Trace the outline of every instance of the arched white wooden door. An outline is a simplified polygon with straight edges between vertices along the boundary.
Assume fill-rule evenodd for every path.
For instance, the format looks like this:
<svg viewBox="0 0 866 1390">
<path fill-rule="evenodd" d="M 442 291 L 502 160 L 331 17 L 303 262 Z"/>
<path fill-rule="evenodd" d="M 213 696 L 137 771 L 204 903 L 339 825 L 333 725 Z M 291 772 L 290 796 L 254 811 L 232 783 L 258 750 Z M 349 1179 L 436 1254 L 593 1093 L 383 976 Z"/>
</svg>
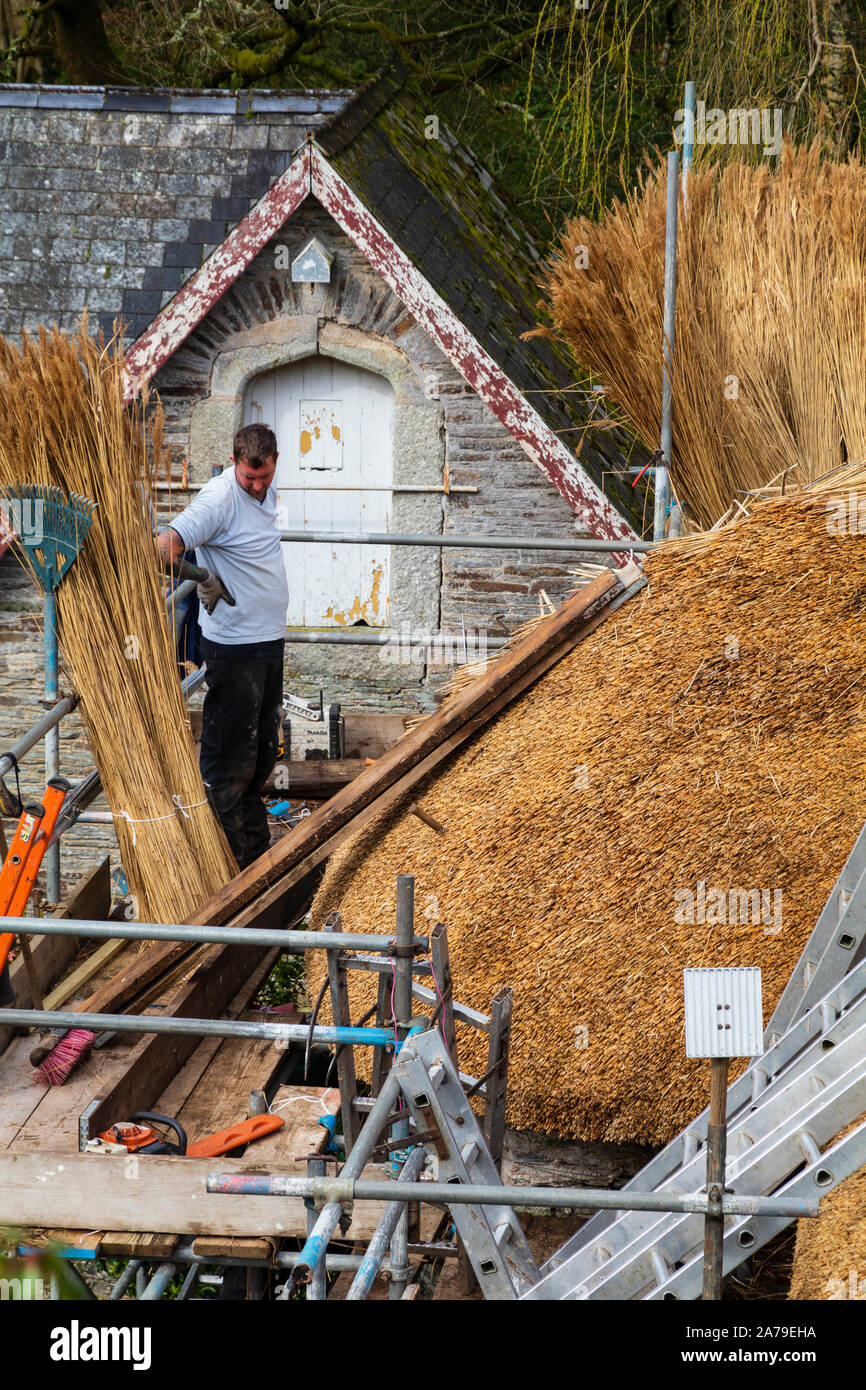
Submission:
<svg viewBox="0 0 866 1390">
<path fill-rule="evenodd" d="M 264 422 L 274 429 L 278 440 L 277 488 L 281 519 L 288 530 L 385 532 L 390 529 L 394 395 L 389 383 L 377 375 L 324 356 L 315 356 L 262 374 L 250 381 L 244 396 L 244 423 Z M 390 546 L 286 543 L 283 547 L 289 585 L 288 627 L 340 627 L 363 623 L 375 628 L 388 625 Z"/>
</svg>

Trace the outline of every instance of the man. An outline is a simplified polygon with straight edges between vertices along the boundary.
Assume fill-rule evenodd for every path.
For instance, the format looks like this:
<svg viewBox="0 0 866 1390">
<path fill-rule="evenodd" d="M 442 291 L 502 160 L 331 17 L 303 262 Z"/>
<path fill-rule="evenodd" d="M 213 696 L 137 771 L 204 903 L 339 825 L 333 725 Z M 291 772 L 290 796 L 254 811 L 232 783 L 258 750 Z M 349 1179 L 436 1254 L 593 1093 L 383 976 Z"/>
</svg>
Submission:
<svg viewBox="0 0 866 1390">
<path fill-rule="evenodd" d="M 201 647 L 206 663 L 207 694 L 204 702 L 200 765 L 207 792 L 241 869 L 269 848 L 267 814 L 260 794 L 277 758 L 283 686 L 283 664 L 288 588 L 276 519 L 276 437 L 269 427 L 258 423 L 241 428 L 234 437 L 232 467 L 209 481 L 187 507 L 156 540 L 162 562 L 179 562 L 185 550 L 196 550 L 198 563 L 208 570 L 212 578 L 198 590 L 202 602 Z M 222 598 L 224 590 L 235 600 L 233 607 Z"/>
</svg>

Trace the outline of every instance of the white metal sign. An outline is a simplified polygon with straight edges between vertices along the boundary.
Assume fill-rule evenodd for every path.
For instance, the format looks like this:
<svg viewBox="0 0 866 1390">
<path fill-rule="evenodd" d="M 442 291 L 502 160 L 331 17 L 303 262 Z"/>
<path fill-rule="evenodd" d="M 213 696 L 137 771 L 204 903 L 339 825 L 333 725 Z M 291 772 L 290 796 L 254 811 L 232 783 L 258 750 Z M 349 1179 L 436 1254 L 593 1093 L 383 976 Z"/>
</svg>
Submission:
<svg viewBox="0 0 866 1390">
<path fill-rule="evenodd" d="M 688 1058 L 737 1057 L 754 1057 L 762 1051 L 763 1026 L 761 968 L 684 969 L 684 985 L 686 1053 Z"/>
</svg>

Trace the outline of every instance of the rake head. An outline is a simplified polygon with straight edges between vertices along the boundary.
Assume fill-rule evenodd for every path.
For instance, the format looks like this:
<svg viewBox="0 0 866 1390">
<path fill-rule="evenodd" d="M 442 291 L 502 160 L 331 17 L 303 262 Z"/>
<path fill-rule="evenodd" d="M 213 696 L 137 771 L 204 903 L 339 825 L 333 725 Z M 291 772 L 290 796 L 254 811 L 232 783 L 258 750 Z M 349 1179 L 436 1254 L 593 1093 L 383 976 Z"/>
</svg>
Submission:
<svg viewBox="0 0 866 1390">
<path fill-rule="evenodd" d="M 66 501 L 60 488 L 55 486 L 26 484 L 7 488 L 2 493 L 5 526 L 13 532 L 16 544 L 25 552 L 36 576 L 45 591 L 55 589 L 78 554 L 92 522 L 92 516 L 96 504 L 89 499 L 72 492 Z"/>
</svg>

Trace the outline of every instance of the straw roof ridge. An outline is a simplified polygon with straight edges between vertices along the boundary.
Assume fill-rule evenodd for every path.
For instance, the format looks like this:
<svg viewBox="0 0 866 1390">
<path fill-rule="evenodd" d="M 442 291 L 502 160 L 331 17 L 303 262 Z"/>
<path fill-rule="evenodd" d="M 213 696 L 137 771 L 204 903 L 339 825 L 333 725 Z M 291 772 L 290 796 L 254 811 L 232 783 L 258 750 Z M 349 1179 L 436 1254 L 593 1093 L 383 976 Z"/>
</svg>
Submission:
<svg viewBox="0 0 866 1390">
<path fill-rule="evenodd" d="M 507 983 L 516 991 L 508 1123 L 581 1140 L 664 1144 L 706 1104 L 706 1066 L 683 1057 L 682 969 L 702 965 L 761 965 L 768 1016 L 866 817 L 866 687 L 862 659 L 866 633 L 866 586 L 860 533 L 833 534 L 825 514 L 830 497 L 796 495 L 759 504 L 751 516 L 704 537 L 665 546 L 648 559 L 649 587 L 604 622 L 406 798 L 416 800 L 448 829 L 442 837 L 398 805 L 332 855 L 311 914 L 315 926 L 336 906 L 349 930 L 392 931 L 397 873 L 415 875 L 418 930 L 446 921 L 457 998 L 485 1011 L 495 990 Z M 479 1076 L 485 1068 L 483 1040 L 461 1029 L 461 1065 Z M 350 982 L 353 1018 L 373 1004 L 375 982 L 364 976 Z M 698 898 L 700 885 L 721 895 L 709 910 Z M 321 966 L 311 959 L 309 970 L 314 989 Z"/>
</svg>

